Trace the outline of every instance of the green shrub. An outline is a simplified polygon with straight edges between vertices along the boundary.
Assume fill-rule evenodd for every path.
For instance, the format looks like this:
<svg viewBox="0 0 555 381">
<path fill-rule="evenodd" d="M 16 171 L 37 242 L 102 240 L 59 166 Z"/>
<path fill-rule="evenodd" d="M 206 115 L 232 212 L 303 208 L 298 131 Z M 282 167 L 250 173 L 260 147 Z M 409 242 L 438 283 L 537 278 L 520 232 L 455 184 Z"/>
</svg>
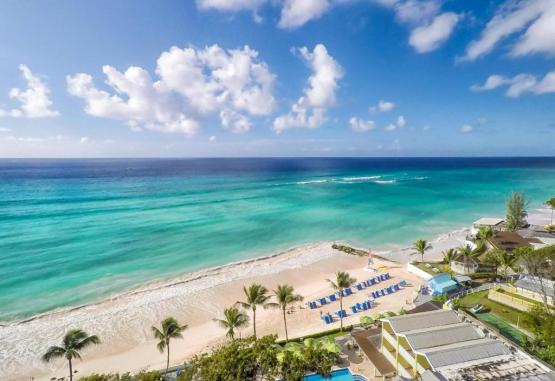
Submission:
<svg viewBox="0 0 555 381">
<path fill-rule="evenodd" d="M 475 273 L 469 274 L 469 277 L 473 279 L 488 279 L 493 277 L 494 275 L 493 273 L 489 272 L 477 272 Z"/>
</svg>

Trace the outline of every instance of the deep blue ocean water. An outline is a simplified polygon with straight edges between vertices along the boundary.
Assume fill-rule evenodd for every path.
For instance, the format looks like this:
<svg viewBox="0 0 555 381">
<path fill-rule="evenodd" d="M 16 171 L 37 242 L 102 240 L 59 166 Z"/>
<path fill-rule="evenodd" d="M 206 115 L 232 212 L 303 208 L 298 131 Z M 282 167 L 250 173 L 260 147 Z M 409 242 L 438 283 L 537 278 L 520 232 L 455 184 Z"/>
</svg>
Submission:
<svg viewBox="0 0 555 381">
<path fill-rule="evenodd" d="M 0 321 L 18 319 L 57 308 L 95 301 L 147 282 L 251 257 L 272 254 L 303 243 L 337 240 L 383 249 L 407 245 L 419 238 L 431 239 L 438 234 L 465 226 L 482 215 L 504 215 L 504 202 L 511 190 L 524 191 L 534 209 L 555 192 L 555 158 L 327 159 L 172 159 L 94 160 L 0 160 Z"/>
</svg>

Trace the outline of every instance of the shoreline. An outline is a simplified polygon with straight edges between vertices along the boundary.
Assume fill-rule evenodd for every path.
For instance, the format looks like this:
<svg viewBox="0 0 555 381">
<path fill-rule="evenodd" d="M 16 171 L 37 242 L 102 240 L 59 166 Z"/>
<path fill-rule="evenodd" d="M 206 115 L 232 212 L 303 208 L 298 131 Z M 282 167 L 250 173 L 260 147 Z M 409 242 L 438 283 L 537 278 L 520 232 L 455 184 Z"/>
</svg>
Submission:
<svg viewBox="0 0 555 381">
<path fill-rule="evenodd" d="M 172 362 L 182 362 L 189 356 L 221 341 L 224 333 L 210 319 L 219 316 L 223 306 L 229 306 L 242 297 L 241 287 L 249 279 L 275 286 L 279 281 L 293 284 L 299 293 L 306 297 L 317 294 L 328 287 L 324 279 L 337 270 L 359 272 L 365 268 L 366 258 L 345 254 L 331 248 L 332 242 L 322 242 L 297 246 L 283 252 L 234 262 L 186 274 L 172 279 L 152 282 L 95 303 L 54 310 L 0 326 L 0 379 L 8 381 L 28 380 L 32 375 L 36 381 L 48 380 L 53 371 L 58 376 L 64 376 L 65 364 L 58 362 L 47 365 L 40 362 L 40 356 L 47 346 L 56 344 L 67 329 L 78 326 L 90 333 L 98 334 L 104 343 L 109 343 L 109 347 L 102 345 L 85 352 L 85 361 L 77 365 L 82 374 L 102 371 L 156 369 L 157 359 L 149 328 L 167 316 L 175 316 L 195 329 L 196 338 L 188 342 L 188 349 L 176 350 Z M 469 229 L 465 228 L 438 235 L 431 241 L 433 248 L 427 255 L 428 259 L 440 259 L 443 248 L 460 246 Z M 373 252 L 378 256 L 394 267 L 403 275 L 405 263 L 411 260 L 413 250 L 409 246 L 397 249 Z M 326 329 L 317 319 L 306 323 L 299 332 L 313 332 L 315 328 Z M 548 217 L 548 209 L 530 215 L 529 220 L 535 224 Z M 260 333 L 273 327 L 278 329 L 282 326 L 270 316 L 265 327 L 260 327 Z"/>
</svg>

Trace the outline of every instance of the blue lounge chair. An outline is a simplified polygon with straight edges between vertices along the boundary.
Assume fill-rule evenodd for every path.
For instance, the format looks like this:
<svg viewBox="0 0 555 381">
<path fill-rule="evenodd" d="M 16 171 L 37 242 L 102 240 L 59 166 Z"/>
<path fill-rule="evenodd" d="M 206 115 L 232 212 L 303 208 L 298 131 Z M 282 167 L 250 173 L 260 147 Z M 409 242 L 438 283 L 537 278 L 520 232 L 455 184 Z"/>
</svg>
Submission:
<svg viewBox="0 0 555 381">
<path fill-rule="evenodd" d="M 327 303 L 327 302 L 326 298 L 321 298 L 320 301 L 321 305 L 326 305 Z"/>
<path fill-rule="evenodd" d="M 352 306 L 350 307 L 353 313 L 357 313 L 358 311 L 357 307 L 356 306 Z"/>
<path fill-rule="evenodd" d="M 318 307 L 316 302 L 312 301 L 313 302 L 309 302 L 309 305 L 310 309 L 316 309 Z"/>
<path fill-rule="evenodd" d="M 358 291 L 362 291 L 363 289 L 362 283 L 361 285 L 360 283 L 356 285 L 356 287 Z"/>
<path fill-rule="evenodd" d="M 385 296 L 386 294 L 384 289 L 382 289 L 378 292 L 380 292 L 381 296 Z"/>
<path fill-rule="evenodd" d="M 406 286 L 407 282 L 404 280 L 402 280 L 398 283 L 402 286 Z"/>
<path fill-rule="evenodd" d="M 330 302 L 333 302 L 337 300 L 336 297 L 336 295 L 334 294 L 330 294 L 332 295 L 329 295 Z"/>
<path fill-rule="evenodd" d="M 393 287 L 395 291 L 399 291 L 400 289 L 399 285 L 398 284 L 394 284 L 396 285 L 393 285 Z"/>
<path fill-rule="evenodd" d="M 345 289 L 347 297 L 348 295 L 352 295 L 352 293 L 353 293 L 351 288 L 346 288 L 348 289 Z"/>
</svg>

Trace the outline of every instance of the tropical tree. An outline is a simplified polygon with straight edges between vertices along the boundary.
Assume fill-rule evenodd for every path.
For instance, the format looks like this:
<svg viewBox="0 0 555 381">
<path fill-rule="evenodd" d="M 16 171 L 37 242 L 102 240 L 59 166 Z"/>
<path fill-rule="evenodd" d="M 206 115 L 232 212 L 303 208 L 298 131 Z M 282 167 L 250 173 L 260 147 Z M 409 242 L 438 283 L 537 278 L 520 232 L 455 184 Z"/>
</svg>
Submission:
<svg viewBox="0 0 555 381">
<path fill-rule="evenodd" d="M 503 250 L 499 250 L 495 252 L 498 257 L 499 264 L 503 271 L 504 277 L 506 280 L 507 276 L 507 270 L 512 267 L 516 263 L 516 259 L 517 257 L 513 254 Z"/>
<path fill-rule="evenodd" d="M 286 314 L 286 309 L 290 303 L 298 302 L 303 300 L 302 296 L 294 293 L 294 288 L 286 284 L 282 285 L 278 285 L 276 290 L 273 291 L 277 302 L 269 305 L 273 307 L 279 307 L 282 311 L 285 331 L 286 343 L 288 340 L 288 334 Z"/>
<path fill-rule="evenodd" d="M 227 330 L 226 335 L 233 340 L 235 339 L 235 330 L 244 327 L 248 325 L 248 316 L 235 307 L 231 307 L 224 310 L 224 319 L 214 319 L 221 327 Z"/>
<path fill-rule="evenodd" d="M 340 307 L 340 311 L 344 310 L 343 309 L 343 290 L 352 286 L 356 281 L 356 279 L 352 277 L 346 272 L 340 272 L 335 273 L 335 280 L 326 279 L 329 283 L 333 290 L 338 291 L 339 295 Z M 340 319 L 340 331 L 344 330 L 343 329 L 343 318 L 341 314 Z"/>
<path fill-rule="evenodd" d="M 496 233 L 494 229 L 490 226 L 483 226 L 479 228 L 478 233 L 479 238 L 486 241 L 490 241 L 493 237 L 494 238 Z"/>
<path fill-rule="evenodd" d="M 43 362 L 49 362 L 53 359 L 65 357 L 68 361 L 69 367 L 69 380 L 73 381 L 73 374 L 72 359 L 81 359 L 80 351 L 93 344 L 99 344 L 100 340 L 98 336 L 94 335 L 89 335 L 81 329 L 72 329 L 67 332 L 63 338 L 61 346 L 51 346 L 42 357 Z"/>
<path fill-rule="evenodd" d="M 360 323 L 366 328 L 368 328 L 375 324 L 375 320 L 371 317 L 367 315 L 365 315 L 360 317 Z"/>
<path fill-rule="evenodd" d="M 546 205 L 551 208 L 551 219 L 550 226 L 554 225 L 553 224 L 553 216 L 555 208 L 555 197 L 553 197 L 546 201 Z"/>
<path fill-rule="evenodd" d="M 257 306 L 261 306 L 266 309 L 272 305 L 267 301 L 271 298 L 268 294 L 268 290 L 262 284 L 252 283 L 248 288 L 244 287 L 243 288 L 246 300 L 244 301 L 239 301 L 236 303 L 242 306 L 242 307 L 247 309 L 250 308 L 253 314 L 253 335 L 256 340 L 256 314 Z"/>
<path fill-rule="evenodd" d="M 457 253 L 456 249 L 452 248 L 445 250 L 442 252 L 443 258 L 443 262 L 448 265 L 451 278 L 453 278 L 453 272 L 451 268 L 451 264 L 457 255 Z"/>
<path fill-rule="evenodd" d="M 469 267 L 469 263 L 472 259 L 477 257 L 480 253 L 480 251 L 476 250 L 476 248 L 473 249 L 471 246 L 467 245 L 464 246 L 458 249 L 458 253 L 463 259 L 464 266 L 467 271 Z"/>
<path fill-rule="evenodd" d="M 414 247 L 413 247 L 421 256 L 421 262 L 423 262 L 423 257 L 426 251 L 432 248 L 432 245 L 425 240 L 418 240 L 414 243 Z"/>
<path fill-rule="evenodd" d="M 525 226 L 526 222 L 527 213 L 526 208 L 528 204 L 523 193 L 517 192 L 512 192 L 512 193 L 507 200 L 506 205 L 507 210 L 506 221 L 506 225 L 507 229 L 511 231 L 515 231 Z"/>
<path fill-rule="evenodd" d="M 502 249 L 495 249 L 488 251 L 484 258 L 484 263 L 494 268 L 493 274 L 493 278 L 497 277 L 499 267 L 501 266 L 500 260 Z"/>
<path fill-rule="evenodd" d="M 151 329 L 155 338 L 159 340 L 157 344 L 158 349 L 162 354 L 166 349 L 167 355 L 166 374 L 169 368 L 170 350 L 170 343 L 171 339 L 182 338 L 182 332 L 188 328 L 187 325 L 180 325 L 176 319 L 172 317 L 166 317 L 161 323 L 161 329 L 153 326 L 152 325 Z"/>
</svg>

